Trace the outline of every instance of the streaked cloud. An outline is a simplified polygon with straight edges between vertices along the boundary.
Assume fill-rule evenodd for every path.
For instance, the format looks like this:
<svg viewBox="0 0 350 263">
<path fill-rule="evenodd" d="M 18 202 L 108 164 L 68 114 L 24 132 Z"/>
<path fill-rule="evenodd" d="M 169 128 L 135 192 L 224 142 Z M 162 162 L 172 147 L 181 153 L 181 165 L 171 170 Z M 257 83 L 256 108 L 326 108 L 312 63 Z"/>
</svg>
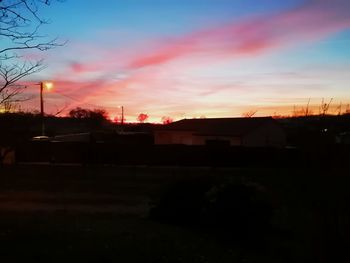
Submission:
<svg viewBox="0 0 350 263">
<path fill-rule="evenodd" d="M 308 41 L 315 41 L 350 27 L 350 2 L 343 0 L 319 0 L 317 1 L 308 1 L 304 5 L 292 10 L 288 10 L 281 13 L 268 14 L 261 16 L 254 16 L 220 26 L 192 33 L 175 39 L 162 41 L 153 47 L 149 47 L 147 53 L 139 55 L 131 60 L 128 66 L 133 69 L 164 64 L 183 57 L 193 55 L 205 55 L 222 57 L 234 57 L 242 55 L 256 55 L 267 51 L 299 44 Z"/>
</svg>

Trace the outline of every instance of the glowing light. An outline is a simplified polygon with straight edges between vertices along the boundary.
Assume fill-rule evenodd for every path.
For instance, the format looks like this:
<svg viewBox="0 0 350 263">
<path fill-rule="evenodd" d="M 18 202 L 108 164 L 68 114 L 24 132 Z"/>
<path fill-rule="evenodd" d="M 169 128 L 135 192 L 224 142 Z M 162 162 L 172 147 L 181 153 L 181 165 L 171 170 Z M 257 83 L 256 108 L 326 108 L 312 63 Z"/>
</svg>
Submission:
<svg viewBox="0 0 350 263">
<path fill-rule="evenodd" d="M 44 82 L 44 84 L 43 82 L 44 86 L 47 90 L 51 90 L 53 87 L 53 83 L 51 82 Z"/>
</svg>

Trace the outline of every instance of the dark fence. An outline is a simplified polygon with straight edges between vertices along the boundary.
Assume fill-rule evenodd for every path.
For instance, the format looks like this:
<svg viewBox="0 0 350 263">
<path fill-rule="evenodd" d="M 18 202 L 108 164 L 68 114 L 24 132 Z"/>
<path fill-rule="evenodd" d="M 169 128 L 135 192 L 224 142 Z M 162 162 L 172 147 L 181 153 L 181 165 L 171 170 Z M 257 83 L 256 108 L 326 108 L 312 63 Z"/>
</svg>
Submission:
<svg viewBox="0 0 350 263">
<path fill-rule="evenodd" d="M 185 166 L 220 166 L 224 167 L 243 166 L 258 166 L 271 167 L 291 165 L 317 166 L 328 165 L 347 165 L 350 154 L 349 147 L 341 147 L 335 146 L 324 149 L 286 149 L 264 148 L 226 147 L 171 145 L 124 145 L 116 143 L 95 143 L 73 142 L 28 142 L 17 147 L 16 152 L 16 158 L 17 162 L 40 162 L 63 163 L 96 164 L 139 165 L 162 165 Z"/>
</svg>

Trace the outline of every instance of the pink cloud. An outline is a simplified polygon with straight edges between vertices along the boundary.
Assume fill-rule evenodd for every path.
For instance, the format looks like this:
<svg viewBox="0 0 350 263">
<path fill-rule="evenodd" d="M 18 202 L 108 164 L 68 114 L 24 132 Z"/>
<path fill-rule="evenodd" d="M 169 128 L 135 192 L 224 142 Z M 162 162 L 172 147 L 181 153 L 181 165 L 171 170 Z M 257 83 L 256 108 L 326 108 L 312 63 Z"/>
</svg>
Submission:
<svg viewBox="0 0 350 263">
<path fill-rule="evenodd" d="M 170 41 L 168 40 L 160 43 L 151 50 L 146 53 L 142 53 L 132 59 L 127 66 L 132 69 L 160 65 L 185 56 L 207 54 L 217 54 L 224 56 L 255 55 L 255 54 L 268 51 L 274 48 L 280 48 L 301 42 L 310 41 L 314 41 L 350 27 L 350 13 L 346 12 L 350 9 L 349 3 L 344 0 L 334 0 L 332 1 L 322 0 L 316 1 L 309 1 L 304 5 L 298 8 L 280 13 L 266 15 L 258 17 L 249 18 L 236 22 L 190 34 Z"/>
<path fill-rule="evenodd" d="M 79 74 L 83 73 L 87 73 L 95 71 L 99 69 L 94 62 L 94 64 L 90 63 L 92 64 L 83 63 L 73 62 L 70 65 L 70 69 L 71 69 L 73 73 Z"/>
<path fill-rule="evenodd" d="M 154 41 L 152 46 L 149 40 L 136 46 L 122 49 L 103 49 L 84 45 L 75 47 L 95 54 L 93 59 L 70 63 L 67 68 L 71 73 L 80 74 L 101 73 L 131 70 L 160 65 L 180 59 L 193 56 L 221 59 L 234 58 L 240 56 L 254 56 L 266 52 L 324 38 L 330 35 L 350 27 L 350 13 L 346 12 L 350 9 L 350 4 L 345 0 L 312 0 L 297 8 L 278 13 L 269 14 L 248 17 L 237 21 L 191 33 L 178 38 Z"/>
</svg>

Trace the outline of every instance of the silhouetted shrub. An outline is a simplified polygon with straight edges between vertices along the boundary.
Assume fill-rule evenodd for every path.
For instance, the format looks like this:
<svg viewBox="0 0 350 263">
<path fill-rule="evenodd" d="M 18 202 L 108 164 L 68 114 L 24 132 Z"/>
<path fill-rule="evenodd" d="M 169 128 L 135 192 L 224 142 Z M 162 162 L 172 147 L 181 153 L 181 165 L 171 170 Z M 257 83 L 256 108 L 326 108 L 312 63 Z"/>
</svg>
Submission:
<svg viewBox="0 0 350 263">
<path fill-rule="evenodd" d="M 261 186 L 249 183 L 227 183 L 218 186 L 214 186 L 207 194 L 207 200 L 203 222 L 205 227 L 216 234 L 226 241 L 232 243 L 249 243 L 253 245 L 254 242 L 260 243 L 261 239 L 270 231 L 270 223 L 272 215 L 272 208 L 267 194 Z"/>
<path fill-rule="evenodd" d="M 206 201 L 206 193 L 210 190 L 211 186 L 210 182 L 206 181 L 181 181 L 169 186 L 160 198 L 160 199 L 154 202 L 150 212 L 150 217 L 153 219 L 164 222 L 185 225 L 193 225 L 198 223 L 202 216 Z"/>
<path fill-rule="evenodd" d="M 153 219 L 168 223 L 198 227 L 207 232 L 215 235 L 221 239 L 229 243 L 254 245 L 260 243 L 270 230 L 270 223 L 273 210 L 266 192 L 261 186 L 252 183 L 232 182 L 221 184 L 215 184 L 208 182 L 185 181 L 172 185 L 152 207 L 150 216 Z"/>
</svg>

